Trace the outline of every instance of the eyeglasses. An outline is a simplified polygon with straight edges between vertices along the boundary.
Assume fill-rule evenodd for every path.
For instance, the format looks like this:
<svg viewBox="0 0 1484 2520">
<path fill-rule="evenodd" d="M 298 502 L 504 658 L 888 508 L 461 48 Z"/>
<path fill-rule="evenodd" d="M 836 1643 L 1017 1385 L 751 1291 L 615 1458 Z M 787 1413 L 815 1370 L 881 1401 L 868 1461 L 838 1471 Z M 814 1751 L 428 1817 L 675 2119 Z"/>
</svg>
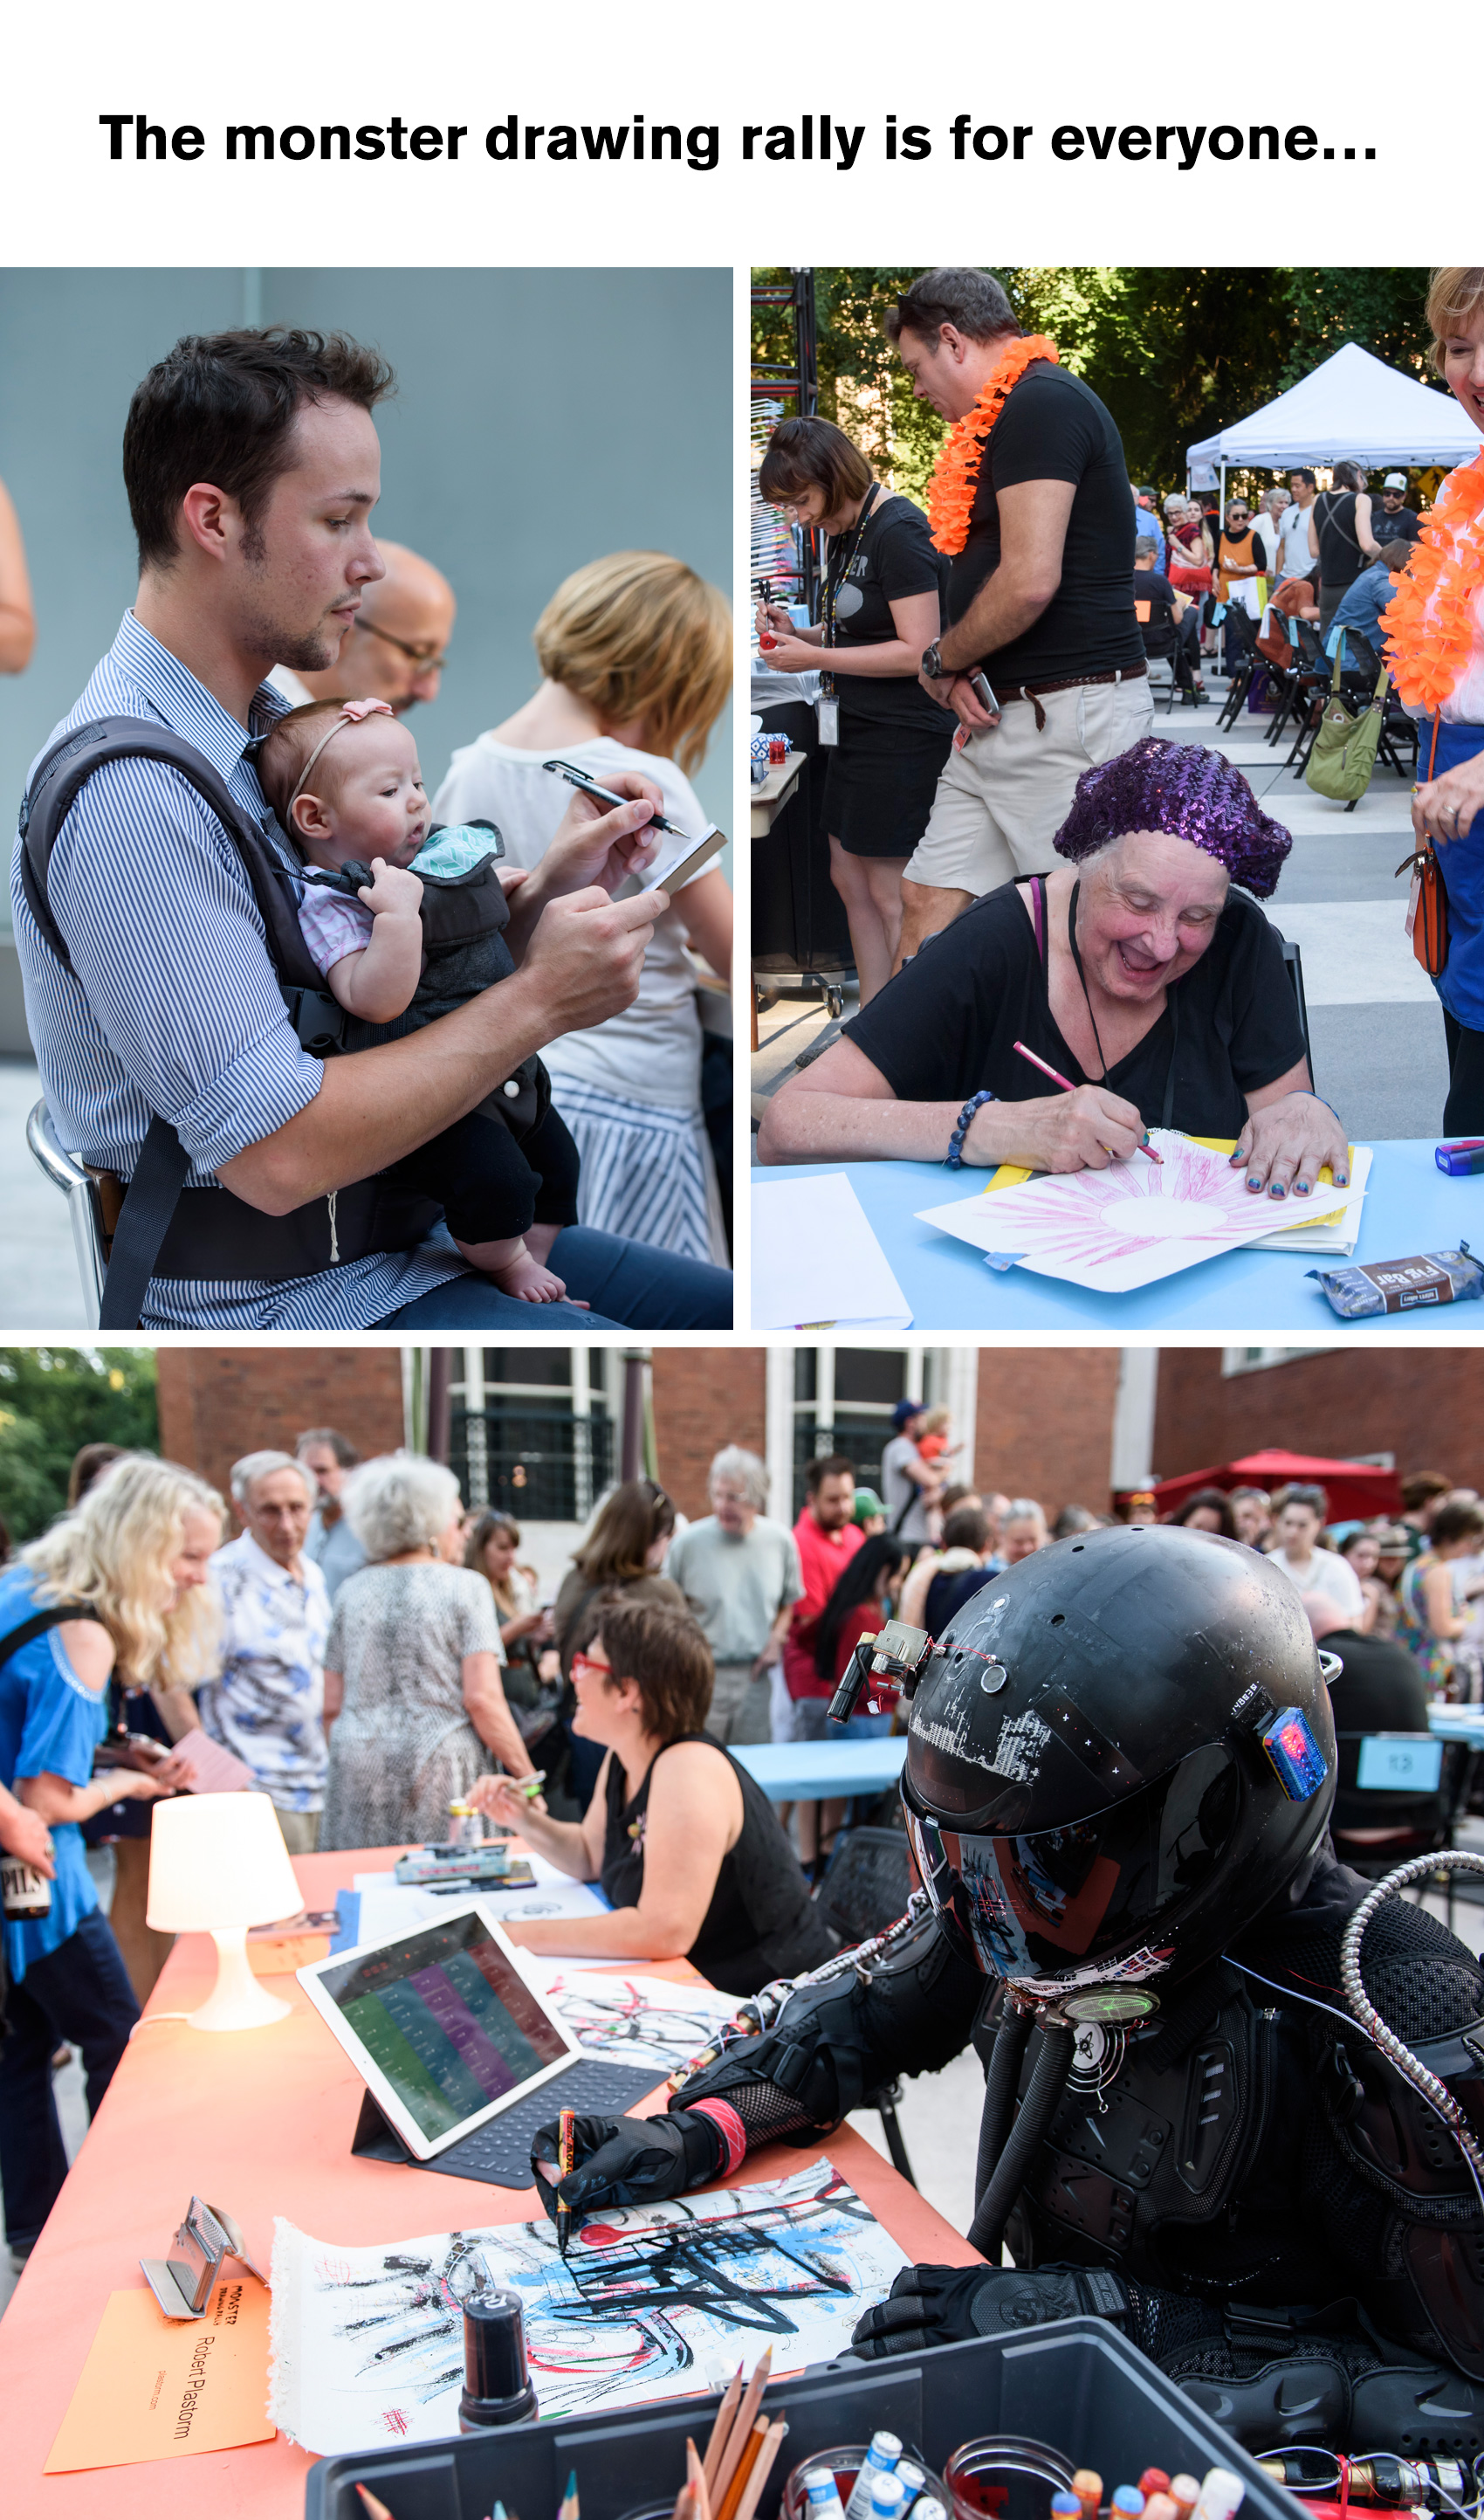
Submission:
<svg viewBox="0 0 1484 2520">
<path fill-rule="evenodd" d="M 570 1668 L 574 1678 L 579 1672 L 585 1677 L 607 1682 L 611 1678 L 611 1664 L 606 1661 L 600 1662 L 584 1651 L 579 1651 L 573 1653 Z"/>
<path fill-rule="evenodd" d="M 421 671 L 441 671 L 448 662 L 448 651 L 439 652 L 435 643 L 430 647 L 427 644 L 413 645 L 387 632 L 362 614 L 357 614 L 356 626 L 392 646 Z"/>
</svg>

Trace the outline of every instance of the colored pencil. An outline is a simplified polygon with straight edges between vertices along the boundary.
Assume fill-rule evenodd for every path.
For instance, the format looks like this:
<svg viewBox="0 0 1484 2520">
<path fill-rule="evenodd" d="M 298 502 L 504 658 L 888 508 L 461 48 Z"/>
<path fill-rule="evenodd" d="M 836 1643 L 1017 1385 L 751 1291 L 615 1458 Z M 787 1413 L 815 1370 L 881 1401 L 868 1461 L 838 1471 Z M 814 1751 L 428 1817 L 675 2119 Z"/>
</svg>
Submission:
<svg viewBox="0 0 1484 2520">
<path fill-rule="evenodd" d="M 1071 1093 L 1076 1090 L 1068 1080 L 1046 1061 L 1017 1040 L 1012 1045 L 1014 1052 L 1051 1080 L 1063 1092 Z M 1152 1161 L 1162 1166 L 1162 1157 L 1151 1144 L 1147 1144 L 1145 1149 Z"/>
<path fill-rule="evenodd" d="M 559 2113 L 559 2184 L 571 2174 L 575 2166 L 575 2113 L 568 2107 Z M 564 2261 L 569 2249 L 572 2215 L 570 2205 L 562 2201 L 559 2193 L 556 2221 L 557 2236 L 560 2255 Z"/>
<path fill-rule="evenodd" d="M 377 2498 L 364 2484 L 357 2482 L 356 2490 L 369 2516 L 369 2520 L 392 2520 L 392 2516 L 387 2506 Z"/>
<path fill-rule="evenodd" d="M 725 2513 L 727 2499 L 739 2463 L 747 2445 L 762 2397 L 771 2373 L 772 2346 L 759 2358 L 722 2452 L 711 2490 L 713 2504 L 720 2520 Z"/>
<path fill-rule="evenodd" d="M 716 2520 L 737 2520 L 737 2516 L 752 2471 L 769 2431 L 768 2419 L 759 2416 L 748 2432 L 731 2478 L 717 2509 Z"/>
<path fill-rule="evenodd" d="M 703 2465 L 703 2471 L 708 2495 L 714 2490 L 720 2463 L 733 2428 L 742 2390 L 742 2365 L 740 2362 L 736 2372 L 723 2397 L 712 2428 Z"/>
<path fill-rule="evenodd" d="M 568 2483 L 557 2516 L 557 2520 L 580 2520 L 579 2498 L 576 2476 L 574 2467 L 569 2473 Z"/>
<path fill-rule="evenodd" d="M 702 2463 L 692 2439 L 687 2437 L 688 2482 L 695 2496 L 696 2520 L 712 2520 L 710 2500 Z"/>
<path fill-rule="evenodd" d="M 753 2462 L 737 2511 L 736 2520 L 754 2520 L 755 2511 L 768 2476 L 787 2428 L 787 2422 L 781 2419 L 770 2424 L 765 2438 Z"/>
</svg>

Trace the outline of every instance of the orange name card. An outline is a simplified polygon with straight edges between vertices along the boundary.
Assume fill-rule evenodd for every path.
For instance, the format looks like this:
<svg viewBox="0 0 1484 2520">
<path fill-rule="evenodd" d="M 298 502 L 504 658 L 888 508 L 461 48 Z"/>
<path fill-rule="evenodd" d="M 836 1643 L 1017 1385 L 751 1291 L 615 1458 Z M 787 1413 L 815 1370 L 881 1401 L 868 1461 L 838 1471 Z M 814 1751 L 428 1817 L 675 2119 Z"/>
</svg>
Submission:
<svg viewBox="0 0 1484 2520">
<path fill-rule="evenodd" d="M 45 2464 L 46 2474 L 167 2459 L 274 2440 L 276 2427 L 266 2415 L 270 2296 L 264 2286 L 248 2275 L 219 2280 L 203 2319 L 168 2321 L 145 2287 L 111 2294 L 78 2383 Z"/>
</svg>

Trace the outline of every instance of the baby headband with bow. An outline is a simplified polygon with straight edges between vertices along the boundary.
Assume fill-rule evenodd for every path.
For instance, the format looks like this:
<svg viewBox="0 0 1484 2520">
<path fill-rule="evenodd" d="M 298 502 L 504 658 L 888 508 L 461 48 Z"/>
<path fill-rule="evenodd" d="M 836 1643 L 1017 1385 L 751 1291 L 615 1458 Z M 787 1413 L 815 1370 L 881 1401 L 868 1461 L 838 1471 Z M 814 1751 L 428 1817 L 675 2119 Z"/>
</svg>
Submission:
<svg viewBox="0 0 1484 2520">
<path fill-rule="evenodd" d="M 298 779 L 284 810 L 286 817 L 298 794 L 302 792 L 321 754 L 334 738 L 346 724 L 358 724 L 377 713 L 394 714 L 388 703 L 379 698 L 357 700 L 347 700 L 340 703 L 338 712 L 305 761 Z"/>
</svg>

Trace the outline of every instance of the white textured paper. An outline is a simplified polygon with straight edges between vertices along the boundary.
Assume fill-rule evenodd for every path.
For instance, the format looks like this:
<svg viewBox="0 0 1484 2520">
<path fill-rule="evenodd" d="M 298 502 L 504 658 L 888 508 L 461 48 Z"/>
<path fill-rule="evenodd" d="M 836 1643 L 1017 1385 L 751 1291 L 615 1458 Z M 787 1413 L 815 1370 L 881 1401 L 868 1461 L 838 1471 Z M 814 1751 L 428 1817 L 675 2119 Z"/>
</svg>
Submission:
<svg viewBox="0 0 1484 2520">
<path fill-rule="evenodd" d="M 574 2228 L 567 2260 L 561 2259 L 552 2222 L 447 2232 L 345 2250 L 310 2237 L 281 2218 L 275 2225 L 269 2414 L 302 2448 L 325 2456 L 456 2435 L 463 2371 L 462 2301 L 490 2282 L 514 2286 L 523 2296 L 529 2367 L 542 2417 L 656 2403 L 725 2385 L 737 2363 L 773 2345 L 775 2378 L 840 2353 L 863 2311 L 883 2299 L 907 2258 L 824 2157 L 783 2180 L 637 2209 L 608 2209 Z"/>
<path fill-rule="evenodd" d="M 1274 1232 L 1276 1202 L 1245 1190 L 1245 1169 L 1176 1132 L 1154 1131 L 1150 1139 L 1165 1160 L 1157 1165 L 1142 1149 L 1098 1171 L 1038 1175 L 1022 1185 L 918 1212 L 920 1219 L 990 1252 L 1012 1253 L 1027 1270 L 1102 1292 L 1122 1292 L 1149 1284 L 1223 1252 L 1256 1242 Z M 1305 1223 L 1340 1216 L 1363 1192 L 1316 1191 L 1303 1205 Z M 1285 1202 L 1284 1222 L 1296 1221 Z"/>
<path fill-rule="evenodd" d="M 913 1315 L 846 1174 L 837 1173 L 784 1180 L 754 1179 L 752 1191 L 752 1328 L 760 1329 L 835 1326 L 885 1331 L 909 1327 Z"/>
<path fill-rule="evenodd" d="M 738 2000 L 702 1983 L 686 1983 L 607 1968 L 600 1975 L 591 1968 L 573 1970 L 569 1962 L 519 1950 L 516 1956 L 522 1974 L 581 2047 L 583 2055 L 618 2064 L 653 2067 L 658 2075 L 670 2074 L 690 2062 L 736 2014 Z"/>
</svg>

